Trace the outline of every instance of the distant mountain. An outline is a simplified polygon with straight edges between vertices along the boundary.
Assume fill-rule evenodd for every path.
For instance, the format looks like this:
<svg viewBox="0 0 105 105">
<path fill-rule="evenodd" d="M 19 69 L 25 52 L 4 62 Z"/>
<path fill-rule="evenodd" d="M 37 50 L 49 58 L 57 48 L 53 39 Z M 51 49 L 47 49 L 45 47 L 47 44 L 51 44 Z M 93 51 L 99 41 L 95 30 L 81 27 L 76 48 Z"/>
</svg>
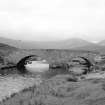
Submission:
<svg viewBox="0 0 105 105">
<path fill-rule="evenodd" d="M 84 46 L 81 47 L 73 48 L 73 50 L 79 50 L 92 51 L 101 52 L 105 52 L 105 46 L 103 46 L 96 44 L 92 44 Z"/>
<path fill-rule="evenodd" d="M 3 43 L 13 46 L 18 48 L 25 49 L 70 49 L 76 47 L 80 47 L 92 44 L 92 43 L 86 41 L 78 38 L 74 38 L 66 40 L 59 41 L 55 41 L 49 42 L 51 41 L 47 42 L 49 41 L 46 42 L 46 41 L 41 42 L 43 41 L 31 41 L 33 42 L 29 41 L 24 41 L 14 40 L 6 38 L 4 38 L 0 37 L 0 42 Z"/>
<path fill-rule="evenodd" d="M 98 44 L 102 46 L 105 46 L 105 40 L 103 40 L 98 43 Z"/>
<path fill-rule="evenodd" d="M 6 38 L 4 38 L 0 37 L 0 43 L 8 44 L 9 46 L 13 46 L 14 48 L 17 47 L 15 48 L 28 49 L 67 49 L 80 50 L 95 51 L 105 51 L 105 47 L 101 45 L 101 42 L 97 44 L 86 41 L 78 38 L 74 38 L 66 40 L 54 41 L 49 42 L 51 41 L 26 41 L 14 40 Z"/>
<path fill-rule="evenodd" d="M 92 43 L 78 38 L 73 38 L 71 39 L 65 40 L 61 42 L 60 43 L 63 49 L 64 48 L 69 48 L 69 49 L 73 48 L 80 47 L 92 44 Z"/>
<path fill-rule="evenodd" d="M 9 45 L 17 48 L 24 49 L 29 49 L 33 46 L 35 47 L 33 48 L 38 48 L 34 46 L 36 46 L 36 44 L 32 45 L 34 44 L 30 42 L 27 42 L 19 40 L 15 40 L 7 38 L 0 37 L 0 43 L 8 44 Z"/>
</svg>

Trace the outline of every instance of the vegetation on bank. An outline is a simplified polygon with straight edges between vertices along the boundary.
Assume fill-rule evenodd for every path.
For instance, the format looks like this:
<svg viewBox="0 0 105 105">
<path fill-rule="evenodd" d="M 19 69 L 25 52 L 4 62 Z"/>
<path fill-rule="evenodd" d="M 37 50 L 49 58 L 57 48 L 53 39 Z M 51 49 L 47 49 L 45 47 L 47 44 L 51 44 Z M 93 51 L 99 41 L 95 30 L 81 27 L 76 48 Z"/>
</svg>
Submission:
<svg viewBox="0 0 105 105">
<path fill-rule="evenodd" d="M 92 80 L 76 82 L 71 81 L 67 81 L 68 79 L 73 78 L 72 76 L 68 75 L 58 75 L 52 78 L 47 80 L 43 80 L 43 81 L 40 85 L 36 86 L 36 85 L 32 87 L 23 89 L 23 90 L 18 93 L 16 93 L 12 94 L 10 98 L 8 97 L 0 103 L 0 105 L 96 105 L 96 104 L 95 100 L 97 99 L 98 100 L 97 103 L 102 103 L 97 105 L 104 105 L 105 93 L 105 84 L 104 80 Z"/>
</svg>

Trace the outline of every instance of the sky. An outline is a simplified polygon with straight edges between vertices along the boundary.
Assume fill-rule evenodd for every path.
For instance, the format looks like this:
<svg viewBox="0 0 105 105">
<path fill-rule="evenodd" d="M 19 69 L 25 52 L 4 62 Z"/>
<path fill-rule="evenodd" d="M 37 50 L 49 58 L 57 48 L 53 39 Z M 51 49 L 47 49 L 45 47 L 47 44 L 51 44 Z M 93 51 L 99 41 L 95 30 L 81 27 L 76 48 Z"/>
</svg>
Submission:
<svg viewBox="0 0 105 105">
<path fill-rule="evenodd" d="M 59 40 L 71 38 L 77 37 L 75 38 L 81 38 L 90 41 L 99 41 L 105 39 L 105 0 L 0 0 L 0 36 L 21 40 L 47 40 Z"/>
</svg>

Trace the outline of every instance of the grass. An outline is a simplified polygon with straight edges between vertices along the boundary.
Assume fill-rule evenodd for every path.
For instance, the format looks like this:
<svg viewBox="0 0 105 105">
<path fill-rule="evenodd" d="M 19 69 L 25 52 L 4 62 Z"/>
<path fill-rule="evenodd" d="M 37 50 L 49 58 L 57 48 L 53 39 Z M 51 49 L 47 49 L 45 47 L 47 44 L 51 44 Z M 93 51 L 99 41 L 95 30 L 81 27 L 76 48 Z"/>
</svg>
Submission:
<svg viewBox="0 0 105 105">
<path fill-rule="evenodd" d="M 102 103 L 105 102 L 101 99 L 104 98 L 105 96 L 104 94 L 105 90 L 105 84 L 104 80 L 93 80 L 98 82 L 92 83 L 94 82 L 90 80 L 75 82 L 71 81 L 67 81 L 67 78 L 71 76 L 66 74 L 64 75 L 57 75 L 49 79 L 43 80 L 43 82 L 39 85 L 36 86 L 36 85 L 33 86 L 28 88 L 24 88 L 23 90 L 18 93 L 13 93 L 10 97 L 10 98 L 8 97 L 4 100 L 2 101 L 0 105 L 100 105 L 102 104 L 94 104 L 97 102 L 93 101 L 96 99 L 98 100 L 103 104 L 101 105 L 105 105 Z M 100 100 L 102 100 L 102 101 L 102 102 L 101 101 Z"/>
<path fill-rule="evenodd" d="M 100 85 L 96 83 L 97 84 L 93 84 L 89 81 L 73 82 L 67 81 L 66 78 L 70 75 L 59 75 L 49 79 L 45 80 L 38 86 L 34 86 L 27 88 L 24 89 L 18 93 L 15 93 L 11 95 L 11 98 L 7 98 L 1 102 L 1 105 L 61 105 L 62 101 L 63 103 L 63 105 L 76 105 L 72 103 L 78 103 L 78 100 L 81 104 L 81 102 L 86 101 L 86 102 L 93 98 L 93 100 L 96 96 L 97 91 L 105 91 L 101 88 L 103 87 L 99 88 L 100 86 L 104 86 L 105 85 Z M 97 99 L 102 98 L 102 96 L 101 96 Z M 82 105 L 80 104 L 75 104 L 78 105 Z M 69 104 L 67 104 L 68 102 L 69 100 Z M 101 89 L 103 90 L 100 90 Z"/>
</svg>

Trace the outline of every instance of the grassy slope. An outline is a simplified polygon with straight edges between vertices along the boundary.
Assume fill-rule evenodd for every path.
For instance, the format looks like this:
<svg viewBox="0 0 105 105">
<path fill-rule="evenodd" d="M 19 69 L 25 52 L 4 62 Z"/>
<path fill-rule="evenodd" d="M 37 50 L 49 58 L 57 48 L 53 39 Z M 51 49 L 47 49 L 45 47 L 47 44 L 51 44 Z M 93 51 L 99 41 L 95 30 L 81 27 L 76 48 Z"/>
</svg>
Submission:
<svg viewBox="0 0 105 105">
<path fill-rule="evenodd" d="M 6 63 L 5 57 L 14 52 L 15 51 L 20 50 L 16 48 L 8 45 L 6 44 L 0 43 L 0 67 L 3 65 L 7 64 Z"/>
<path fill-rule="evenodd" d="M 3 57 L 7 56 L 13 52 L 19 50 L 17 48 L 10 46 L 6 44 L 0 43 L 0 56 Z"/>
<path fill-rule="evenodd" d="M 68 75 L 59 75 L 52 78 L 53 79 L 45 80 L 42 82 L 40 86 L 36 86 L 26 89 L 17 94 L 13 94 L 10 99 L 9 97 L 8 99 L 3 101 L 0 105 L 104 105 L 105 103 L 105 80 L 90 80 L 77 82 L 73 82 L 67 81 L 67 78 L 71 76 Z"/>
</svg>

